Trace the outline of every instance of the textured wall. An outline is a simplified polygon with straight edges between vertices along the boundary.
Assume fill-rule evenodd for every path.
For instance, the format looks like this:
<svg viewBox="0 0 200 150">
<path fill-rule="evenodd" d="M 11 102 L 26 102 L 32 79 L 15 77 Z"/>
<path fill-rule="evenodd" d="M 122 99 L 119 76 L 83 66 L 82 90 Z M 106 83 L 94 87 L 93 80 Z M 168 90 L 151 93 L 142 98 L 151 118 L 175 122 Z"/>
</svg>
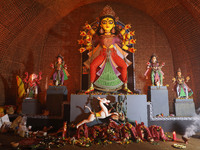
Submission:
<svg viewBox="0 0 200 150">
<path fill-rule="evenodd" d="M 76 42 L 79 37 L 79 32 L 86 21 L 92 22 L 102 9 L 105 4 L 110 4 L 117 13 L 123 23 L 130 23 L 133 25 L 132 29 L 136 31 L 136 36 L 137 42 L 136 46 L 137 50 L 135 54 L 136 72 L 136 89 L 142 89 L 142 93 L 146 93 L 147 86 L 151 82 L 145 80 L 143 76 L 146 66 L 146 61 L 148 61 L 151 54 L 154 52 L 159 56 L 159 62 L 165 61 L 166 65 L 163 69 L 165 75 L 164 84 L 170 84 L 169 90 L 170 104 L 170 111 L 173 112 L 173 101 L 174 93 L 172 90 L 171 79 L 178 67 L 181 67 L 184 75 L 191 75 L 191 81 L 187 84 L 194 90 L 194 98 L 197 108 L 200 104 L 198 98 L 200 96 L 199 89 L 200 79 L 198 75 L 200 74 L 200 64 L 199 40 L 200 30 L 199 12 L 200 5 L 199 0 L 195 1 L 189 0 L 171 0 L 167 1 L 163 0 L 128 0 L 124 1 L 118 0 L 107 2 L 94 3 L 92 0 L 67 2 L 67 0 L 45 0 L 27 1 L 11 0 L 12 1 L 2 0 L 0 3 L 0 105 L 7 103 L 15 103 L 16 93 L 16 82 L 15 77 L 17 74 L 22 76 L 26 70 L 30 73 L 42 71 L 44 79 L 41 84 L 43 95 L 45 95 L 45 85 L 49 82 L 48 78 L 51 71 L 49 64 L 55 60 L 55 56 L 59 53 L 63 54 L 67 63 L 71 77 L 66 83 L 70 92 L 74 92 L 80 89 L 80 55 L 77 50 L 78 46 Z"/>
<path fill-rule="evenodd" d="M 42 69 L 45 73 L 50 74 L 50 70 L 48 66 L 52 60 L 55 60 L 55 56 L 59 53 L 62 53 L 65 57 L 71 77 L 66 83 L 70 91 L 70 93 L 79 90 L 80 80 L 81 55 L 78 51 L 77 39 L 80 39 L 79 32 L 87 21 L 91 24 L 99 14 L 106 3 L 96 3 L 94 4 L 86 5 L 77 9 L 73 11 L 56 24 L 48 33 L 47 39 L 43 53 L 42 57 L 43 57 L 42 63 L 43 69 Z M 150 78 L 146 80 L 143 75 L 146 69 L 146 63 L 149 59 L 153 52 L 159 56 L 158 59 L 161 63 L 165 61 L 166 65 L 163 69 L 163 71 L 166 75 L 165 74 L 164 84 L 168 84 L 171 83 L 171 77 L 169 74 L 173 75 L 173 62 L 170 47 L 166 37 L 163 32 L 161 28 L 148 16 L 142 12 L 136 9 L 132 9 L 130 6 L 124 5 L 117 3 L 112 3 L 111 5 L 116 12 L 122 22 L 128 24 L 128 23 L 132 24 L 132 30 L 136 30 L 136 34 L 137 44 L 134 46 L 137 50 L 135 54 L 135 62 L 136 88 L 142 90 L 142 93 L 147 94 L 147 86 L 151 85 Z M 170 104 L 172 103 L 173 99 L 173 92 L 169 86 Z M 133 85 L 129 84 L 130 88 L 133 89 Z"/>
</svg>

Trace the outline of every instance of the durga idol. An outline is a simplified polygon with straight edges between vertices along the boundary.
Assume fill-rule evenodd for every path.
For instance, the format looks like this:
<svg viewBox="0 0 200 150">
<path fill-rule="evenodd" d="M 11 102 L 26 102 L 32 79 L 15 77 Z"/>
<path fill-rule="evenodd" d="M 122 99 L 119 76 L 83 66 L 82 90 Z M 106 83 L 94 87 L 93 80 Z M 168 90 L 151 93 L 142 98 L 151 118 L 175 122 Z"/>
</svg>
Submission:
<svg viewBox="0 0 200 150">
<path fill-rule="evenodd" d="M 99 88 L 105 91 L 115 91 L 121 87 L 128 93 L 132 93 L 127 86 L 127 67 L 132 63 L 126 58 L 128 53 L 124 51 L 134 52 L 135 50 L 132 46 L 136 40 L 132 39 L 133 34 L 134 36 L 134 31 L 130 31 L 131 26 L 129 24 L 124 26 L 119 24 L 118 19 L 115 14 L 115 13 L 110 6 L 106 6 L 101 13 L 95 25 L 89 25 L 87 22 L 85 26 L 85 31 L 81 32 L 82 39 L 77 42 L 83 46 L 79 49 L 82 54 L 85 50 L 89 50 L 89 59 L 84 63 L 86 67 L 90 68 L 90 80 L 91 84 L 89 88 L 85 93 L 89 93 L 95 89 L 93 88 Z"/>
</svg>

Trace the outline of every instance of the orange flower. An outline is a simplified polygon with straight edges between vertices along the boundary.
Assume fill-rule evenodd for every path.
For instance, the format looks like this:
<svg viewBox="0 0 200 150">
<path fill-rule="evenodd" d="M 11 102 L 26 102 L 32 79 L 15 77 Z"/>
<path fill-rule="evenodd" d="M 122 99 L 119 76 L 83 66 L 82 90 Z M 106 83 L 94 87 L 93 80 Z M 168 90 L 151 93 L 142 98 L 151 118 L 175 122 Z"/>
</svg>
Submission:
<svg viewBox="0 0 200 150">
<path fill-rule="evenodd" d="M 83 43 L 84 45 L 84 40 L 82 39 L 80 40 L 78 40 L 78 44 L 82 45 Z"/>
<path fill-rule="evenodd" d="M 129 32 L 131 36 L 134 36 L 135 35 L 135 31 L 131 31 Z"/>
<path fill-rule="evenodd" d="M 131 48 L 128 50 L 132 53 L 133 53 L 137 50 L 135 48 Z"/>
<path fill-rule="evenodd" d="M 130 29 L 131 28 L 131 24 L 127 24 L 126 26 L 125 24 L 125 29 Z"/>
<path fill-rule="evenodd" d="M 136 43 L 136 39 L 131 39 L 130 42 L 130 44 L 135 44 Z"/>
<path fill-rule="evenodd" d="M 84 31 L 80 31 L 80 36 L 86 36 L 86 32 Z"/>
<path fill-rule="evenodd" d="M 80 53 L 83 53 L 86 49 L 83 47 L 82 47 L 79 49 Z"/>
</svg>

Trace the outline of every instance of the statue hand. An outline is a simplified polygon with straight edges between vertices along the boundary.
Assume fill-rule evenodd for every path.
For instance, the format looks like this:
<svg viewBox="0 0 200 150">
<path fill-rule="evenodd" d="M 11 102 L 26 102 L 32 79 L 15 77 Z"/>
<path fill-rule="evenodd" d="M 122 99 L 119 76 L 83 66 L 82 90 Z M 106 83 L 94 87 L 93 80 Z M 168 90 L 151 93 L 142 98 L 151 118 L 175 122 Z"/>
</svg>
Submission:
<svg viewBox="0 0 200 150">
<path fill-rule="evenodd" d="M 186 81 L 189 81 L 190 79 L 190 77 L 188 75 L 186 78 Z"/>
<path fill-rule="evenodd" d="M 67 69 L 67 65 L 65 63 L 64 68 Z"/>
<path fill-rule="evenodd" d="M 49 66 L 52 68 L 54 68 L 54 65 L 52 64 Z"/>
<path fill-rule="evenodd" d="M 94 33 L 96 32 L 92 29 L 91 25 L 90 25 L 87 23 L 85 23 L 85 29 L 89 30 L 92 35 L 96 34 Z"/>
<path fill-rule="evenodd" d="M 93 29 L 90 27 L 92 26 L 87 23 L 85 23 L 85 28 L 89 30 Z"/>
<path fill-rule="evenodd" d="M 126 26 L 125 24 L 125 28 L 126 30 L 131 28 L 131 24 L 127 24 Z"/>
<path fill-rule="evenodd" d="M 175 78 L 172 79 L 173 83 L 177 80 Z"/>
</svg>

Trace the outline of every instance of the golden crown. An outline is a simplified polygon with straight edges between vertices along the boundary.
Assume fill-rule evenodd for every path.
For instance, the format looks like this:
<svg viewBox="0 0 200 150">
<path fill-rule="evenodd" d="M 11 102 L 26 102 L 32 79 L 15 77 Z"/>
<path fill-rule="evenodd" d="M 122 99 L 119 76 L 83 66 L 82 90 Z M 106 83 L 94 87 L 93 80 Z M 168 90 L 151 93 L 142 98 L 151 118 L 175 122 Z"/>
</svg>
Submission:
<svg viewBox="0 0 200 150">
<path fill-rule="evenodd" d="M 111 16 L 115 18 L 116 18 L 116 15 L 113 9 L 108 5 L 106 5 L 103 9 L 99 16 L 100 17 L 107 16 Z"/>
</svg>

